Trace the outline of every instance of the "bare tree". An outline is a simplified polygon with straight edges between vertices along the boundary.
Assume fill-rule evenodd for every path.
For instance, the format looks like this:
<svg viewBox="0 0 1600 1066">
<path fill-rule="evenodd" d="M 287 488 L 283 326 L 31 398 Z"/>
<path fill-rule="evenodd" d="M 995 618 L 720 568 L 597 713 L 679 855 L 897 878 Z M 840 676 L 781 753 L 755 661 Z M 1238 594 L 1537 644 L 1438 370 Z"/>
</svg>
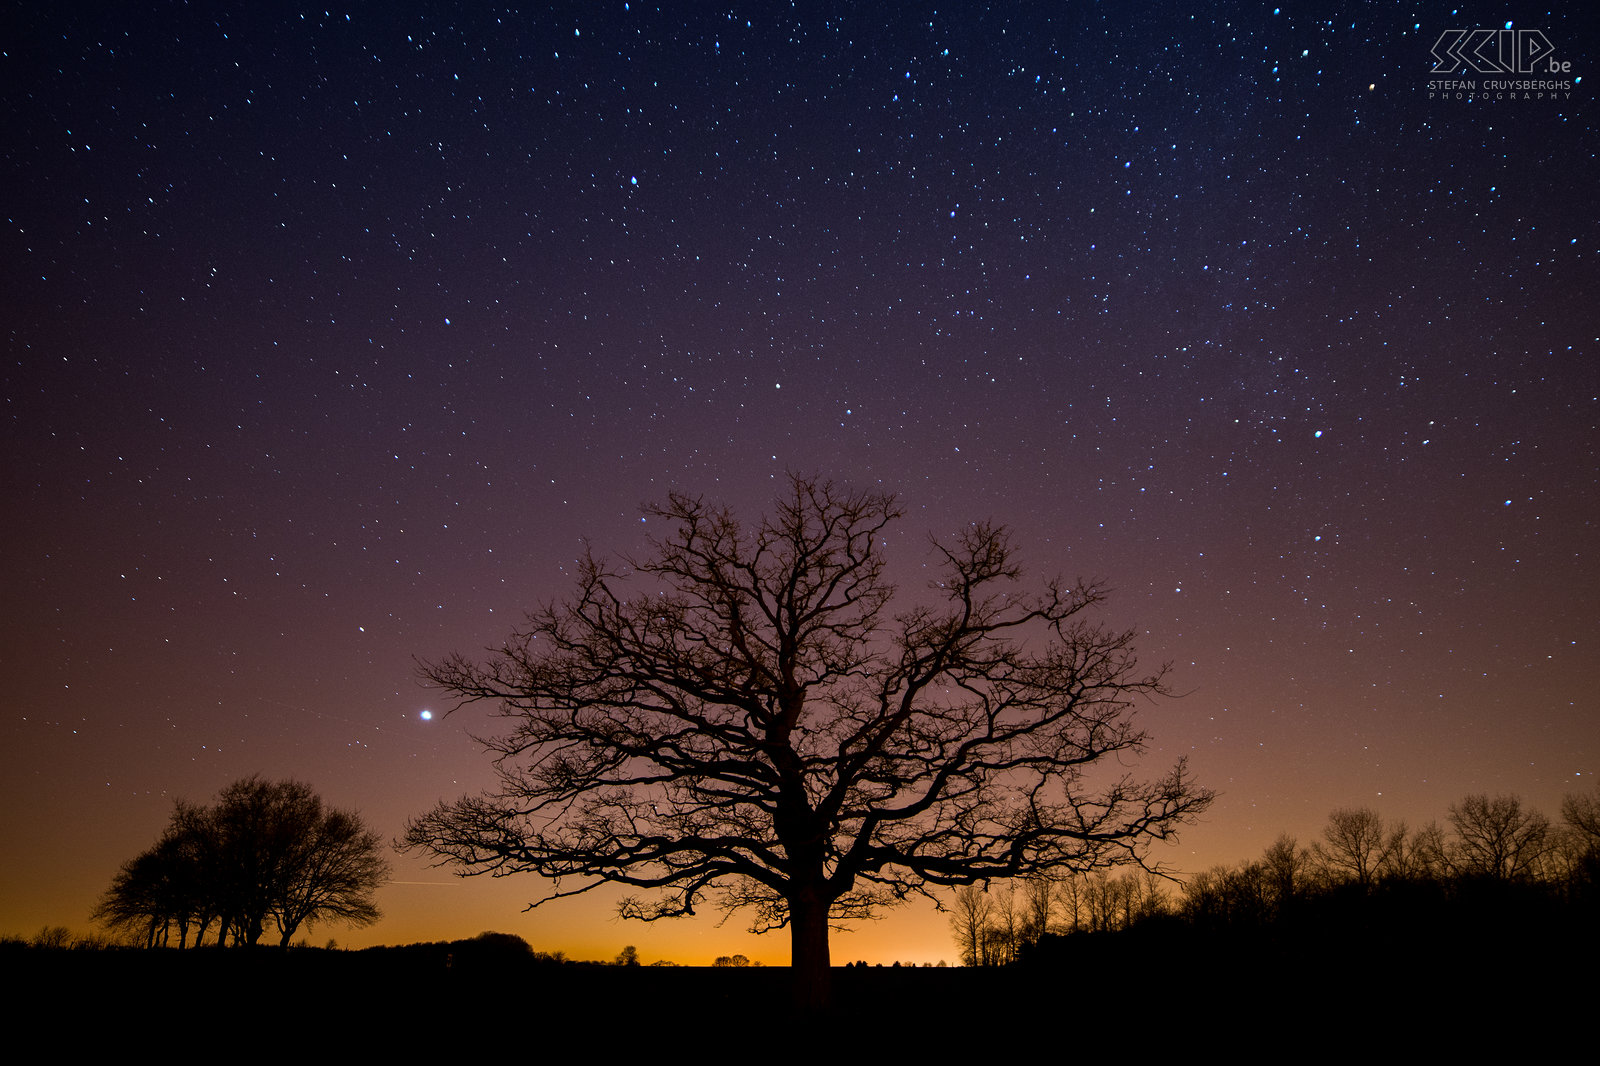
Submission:
<svg viewBox="0 0 1600 1066">
<path fill-rule="evenodd" d="M 287 946 L 300 926 L 329 921 L 361 926 L 375 923 L 382 915 L 372 900 L 372 892 L 387 879 L 389 870 L 379 837 L 365 828 L 358 816 L 342 810 L 322 810 L 284 857 L 280 878 L 272 897 L 271 913 L 280 933 L 280 944 Z"/>
<path fill-rule="evenodd" d="M 1046 874 L 1034 874 L 1023 879 L 1023 905 L 1024 909 L 1023 938 L 1027 943 L 1036 943 L 1051 930 L 1055 892 L 1054 880 Z"/>
<path fill-rule="evenodd" d="M 1171 878 L 1152 870 L 1132 871 L 1132 875 L 1141 882 L 1142 887 L 1138 912 L 1136 918 L 1141 920 L 1169 913 L 1169 903 L 1168 888 L 1176 882 Z"/>
<path fill-rule="evenodd" d="M 1207 807 L 1212 795 L 1192 783 L 1182 762 L 1153 783 L 1138 783 L 1113 768 L 1147 743 L 1129 713 L 1136 700 L 1166 694 L 1161 672 L 1139 672 L 1129 633 L 1110 632 L 1087 619 L 1105 598 L 1098 586 L 1051 581 L 1028 595 L 1003 528 L 977 523 L 937 550 L 942 605 L 889 614 L 895 590 L 884 575 L 885 529 L 901 515 L 893 498 L 796 477 L 772 515 L 747 528 L 725 509 L 676 493 L 646 513 L 673 528 L 646 558 L 621 568 L 586 556 L 571 600 L 542 608 L 483 666 L 458 655 L 424 667 L 424 677 L 462 701 L 493 700 L 511 725 L 509 734 L 486 740 L 501 775 L 496 793 L 442 804 L 409 825 L 404 841 L 475 873 L 531 872 L 556 880 L 547 901 L 612 882 L 663 893 L 625 901 L 623 915 L 648 920 L 692 913 L 711 891 L 725 908 L 753 908 L 757 932 L 789 926 L 797 997 L 805 1007 L 826 1000 L 829 920 L 864 916 L 915 893 L 1056 869 L 1089 869 L 1144 860 L 1148 842 L 1168 838 Z M 1113 765 L 1090 782 L 1091 767 Z"/>
<path fill-rule="evenodd" d="M 1143 899 L 1144 881 L 1138 874 L 1130 871 L 1119 877 L 1120 928 L 1130 929 L 1143 914 Z"/>
<path fill-rule="evenodd" d="M 1242 862 L 1233 866 L 1219 865 L 1194 876 L 1184 885 L 1180 911 L 1192 924 L 1209 929 L 1246 928 L 1260 926 L 1272 917 L 1272 907 L 1268 905 L 1272 894 L 1271 874 L 1262 863 Z"/>
<path fill-rule="evenodd" d="M 194 928 L 196 946 L 217 914 L 216 894 L 209 880 L 209 853 L 200 810 L 179 800 L 168 827 L 154 846 L 124 864 L 90 917 L 112 929 L 129 935 L 147 947 L 169 946 L 176 931 L 178 948 L 188 947 L 190 928 Z"/>
<path fill-rule="evenodd" d="M 1353 880 L 1365 889 L 1371 887 L 1397 844 L 1391 831 L 1387 832 L 1380 816 L 1369 808 L 1339 808 L 1330 814 L 1328 825 L 1324 828 L 1324 841 L 1312 843 L 1312 853 L 1332 880 Z"/>
<path fill-rule="evenodd" d="M 172 883 L 168 862 L 170 855 L 158 845 L 123 864 L 108 890 L 91 915 L 92 919 L 146 947 L 167 946 L 171 929 L 176 921 L 180 930 L 180 947 L 185 946 L 188 922 L 180 909 L 173 907 L 168 897 Z"/>
<path fill-rule="evenodd" d="M 1517 880 L 1533 876 L 1550 843 L 1551 828 L 1548 818 L 1536 810 L 1523 808 L 1519 796 L 1499 796 L 1492 799 L 1483 794 L 1473 794 L 1449 808 L 1448 819 L 1456 832 L 1449 848 L 1450 861 L 1460 875 L 1501 880 Z"/>
<path fill-rule="evenodd" d="M 1446 845 L 1444 833 L 1436 821 L 1431 821 L 1406 837 L 1402 845 L 1394 849 L 1389 866 L 1396 876 L 1412 880 L 1440 880 L 1447 876 Z"/>
<path fill-rule="evenodd" d="M 991 923 L 983 933 L 982 966 L 1002 966 L 1012 961 L 1012 950 L 1015 942 L 1002 924 Z"/>
<path fill-rule="evenodd" d="M 1275 908 L 1280 914 L 1306 891 L 1312 855 L 1293 838 L 1284 832 L 1265 850 L 1260 864 Z"/>
<path fill-rule="evenodd" d="M 993 965 L 1005 965 L 1015 961 L 1021 940 L 1021 923 L 1014 881 L 1004 881 L 991 891 L 993 902 L 992 916 L 987 939 L 989 946 L 987 962 Z"/>
<path fill-rule="evenodd" d="M 1183 885 L 1179 911 L 1191 924 L 1205 928 L 1220 927 L 1226 925 L 1228 918 L 1224 888 L 1227 879 L 1231 874 L 1231 868 L 1224 865 L 1216 865 L 1209 869 L 1190 875 Z"/>
<path fill-rule="evenodd" d="M 1561 851 L 1562 879 L 1569 893 L 1593 893 L 1600 884 L 1600 786 L 1586 793 L 1570 794 L 1564 797 L 1561 807 L 1564 829 L 1558 842 Z"/>
<path fill-rule="evenodd" d="M 1079 931 L 1086 927 L 1087 907 L 1084 876 L 1076 872 L 1069 872 L 1057 881 L 1056 898 L 1065 914 L 1064 931 L 1070 934 Z"/>
<path fill-rule="evenodd" d="M 1561 807 L 1562 818 L 1569 828 L 1579 834 L 1591 848 L 1600 848 L 1600 785 L 1588 793 L 1568 794 L 1563 799 Z"/>
<path fill-rule="evenodd" d="M 1091 931 L 1102 932 L 1116 929 L 1122 894 L 1122 885 L 1102 869 L 1086 879 L 1086 894 Z"/>
<path fill-rule="evenodd" d="M 950 924 L 956 940 L 962 963 L 967 966 L 983 965 L 985 937 L 992 909 L 992 901 L 984 886 L 970 884 L 958 888 L 954 894 L 954 903 L 951 909 Z"/>
</svg>

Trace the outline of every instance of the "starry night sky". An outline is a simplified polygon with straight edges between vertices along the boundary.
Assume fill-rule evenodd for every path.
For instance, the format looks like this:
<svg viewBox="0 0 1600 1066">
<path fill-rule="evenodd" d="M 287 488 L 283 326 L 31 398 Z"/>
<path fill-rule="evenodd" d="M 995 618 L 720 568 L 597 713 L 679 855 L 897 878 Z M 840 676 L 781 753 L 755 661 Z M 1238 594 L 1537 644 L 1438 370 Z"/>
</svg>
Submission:
<svg viewBox="0 0 1600 1066">
<path fill-rule="evenodd" d="M 585 537 L 602 553 L 641 549 L 640 503 L 681 488 L 759 514 L 790 470 L 898 492 L 906 511 L 889 552 L 906 589 L 926 582 L 927 538 L 987 517 L 1010 524 L 1031 574 L 1100 577 L 1116 590 L 1107 621 L 1137 628 L 1145 661 L 1170 661 L 1181 698 L 1144 709 L 1153 775 L 1183 754 L 1222 799 L 1163 859 L 1184 871 L 1255 856 L 1283 830 L 1310 841 L 1334 807 L 1364 805 L 1420 825 L 1469 792 L 1515 792 L 1547 813 L 1600 774 L 1600 669 L 1597 138 L 1588 72 L 1597 38 L 1579 3 L 1563 9 L 1433 5 L 1086 4 L 698 6 L 598 3 L 492 10 L 413 2 L 316 10 L 292 5 L 34 5 L 9 12 L 3 48 L 3 495 L 0 646 L 0 932 L 79 927 L 121 862 L 153 843 L 178 796 L 199 802 L 248 773 L 303 779 L 389 837 L 436 801 L 490 785 L 489 764 L 468 734 L 494 728 L 481 707 L 427 723 L 414 660 L 498 643 L 529 607 L 567 592 Z M 373 929 L 317 931 L 355 945 L 517 931 L 542 949 L 699 962 L 737 951 L 782 964 L 789 944 L 707 920 L 667 927 L 617 923 L 605 893 L 522 915 L 538 884 L 458 880 L 402 858 Z M 1507 21 L 1542 29 L 1577 79 L 1554 99 L 1429 99 L 1430 49 L 1443 30 Z M 834 942 L 835 961 L 953 958 L 943 919 L 912 908 Z"/>
</svg>

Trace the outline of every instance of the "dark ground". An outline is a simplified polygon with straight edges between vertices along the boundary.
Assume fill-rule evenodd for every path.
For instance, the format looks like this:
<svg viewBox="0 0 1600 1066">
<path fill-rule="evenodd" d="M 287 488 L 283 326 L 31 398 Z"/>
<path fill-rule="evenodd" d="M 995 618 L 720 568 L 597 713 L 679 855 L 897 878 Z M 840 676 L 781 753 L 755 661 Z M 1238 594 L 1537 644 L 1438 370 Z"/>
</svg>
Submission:
<svg viewBox="0 0 1600 1066">
<path fill-rule="evenodd" d="M 84 951 L 7 946 L 0 956 L 18 1029 L 52 1033 L 51 1046 L 122 1048 L 147 1043 L 251 1050 L 256 1061 L 307 1051 L 528 1059 L 612 1058 L 622 1054 L 789 1059 L 785 1051 L 963 1057 L 1057 1052 L 1070 1058 L 1128 1053 L 1331 1060 L 1416 1054 L 1478 1057 L 1504 1051 L 1536 1056 L 1592 1047 L 1598 971 L 1592 937 L 1578 942 L 1392 943 L 1382 954 L 1341 952 L 1337 944 L 1225 943 L 1198 937 L 1080 937 L 1045 963 L 996 969 L 841 968 L 833 971 L 835 1010 L 823 1020 L 790 1017 L 787 968 L 634 968 L 537 962 L 524 954 L 486 951 L 471 941 L 350 952 L 314 950 Z"/>
</svg>

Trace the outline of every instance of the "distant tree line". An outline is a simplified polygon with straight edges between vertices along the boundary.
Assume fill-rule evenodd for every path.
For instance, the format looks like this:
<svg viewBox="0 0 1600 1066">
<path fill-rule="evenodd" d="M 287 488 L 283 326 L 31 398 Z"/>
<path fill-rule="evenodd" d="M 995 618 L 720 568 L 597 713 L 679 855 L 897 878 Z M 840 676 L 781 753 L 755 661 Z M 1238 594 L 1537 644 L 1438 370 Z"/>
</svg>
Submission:
<svg viewBox="0 0 1600 1066">
<path fill-rule="evenodd" d="M 1166 878 L 1146 870 L 1130 871 L 1114 876 L 1105 870 L 1052 877 L 1023 878 L 1020 882 L 965 886 L 955 892 L 951 923 L 963 966 L 992 966 L 1009 964 L 1047 935 L 1124 930 L 1151 916 L 1168 913 L 1169 901 Z"/>
<path fill-rule="evenodd" d="M 1414 829 L 1401 820 L 1387 821 L 1370 808 L 1342 808 L 1332 812 L 1320 838 L 1306 846 L 1284 833 L 1257 860 L 1217 866 L 1188 878 L 1181 886 L 1149 871 L 1137 870 L 1114 877 L 1103 871 L 964 887 L 954 892 L 950 923 L 964 965 L 1003 965 L 1027 954 L 1049 938 L 1126 930 L 1153 923 L 1177 923 L 1208 932 L 1270 930 L 1295 925 L 1332 925 L 1370 906 L 1389 906 L 1447 914 L 1457 910 L 1516 906 L 1521 912 L 1592 913 L 1600 897 L 1600 791 L 1565 797 L 1558 823 L 1513 796 L 1470 795 L 1449 808 L 1444 827 L 1434 821 Z"/>
<path fill-rule="evenodd" d="M 0 935 L 0 953 L 27 950 L 48 951 L 52 952 L 69 951 L 85 952 L 111 950 L 123 946 L 117 939 L 102 932 L 95 931 L 85 934 L 79 934 L 67 927 L 58 925 L 46 925 L 31 937 L 8 933 Z"/>
<path fill-rule="evenodd" d="M 228 785 L 210 807 L 178 802 L 166 830 L 154 846 L 124 864 L 92 917 L 146 947 L 202 945 L 209 933 L 214 944 L 255 945 L 271 923 L 285 947 L 299 929 L 327 920 L 368 926 L 381 916 L 371 896 L 390 874 L 380 841 L 354 813 L 326 807 L 310 787 L 295 781 L 272 782 L 253 776 Z"/>
<path fill-rule="evenodd" d="M 1535 908 L 1550 912 L 1600 899 L 1600 791 L 1565 797 L 1558 823 L 1514 796 L 1472 795 L 1449 807 L 1445 827 L 1433 821 L 1414 829 L 1401 820 L 1387 821 L 1371 808 L 1342 808 L 1331 813 L 1320 839 L 1306 846 L 1283 834 L 1256 861 L 1214 867 L 1194 877 L 1184 886 L 1178 914 L 1192 925 L 1209 929 L 1259 928 L 1280 925 L 1341 903 L 1353 906 L 1363 899 L 1441 908 L 1514 903 L 1524 914 Z"/>
</svg>

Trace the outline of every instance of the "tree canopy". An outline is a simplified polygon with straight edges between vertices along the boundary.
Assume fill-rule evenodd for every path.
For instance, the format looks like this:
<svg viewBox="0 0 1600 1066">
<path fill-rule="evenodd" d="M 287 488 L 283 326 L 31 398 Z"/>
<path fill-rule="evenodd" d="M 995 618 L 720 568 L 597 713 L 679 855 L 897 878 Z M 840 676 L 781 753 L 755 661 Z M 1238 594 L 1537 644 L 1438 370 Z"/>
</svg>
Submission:
<svg viewBox="0 0 1600 1066">
<path fill-rule="evenodd" d="M 198 945 L 214 924 L 216 943 L 256 944 L 270 920 L 286 946 L 300 928 L 328 920 L 368 926 L 381 916 L 371 897 L 390 872 L 380 841 L 354 813 L 325 807 L 321 798 L 306 785 L 295 781 L 271 782 L 254 775 L 227 786 L 212 807 L 198 807 L 179 801 L 167 829 L 155 846 L 124 864 L 94 914 L 110 926 L 136 932 L 147 945 L 167 944 L 176 931 L 179 947 L 186 946 L 191 927 Z"/>
<path fill-rule="evenodd" d="M 1207 807 L 1212 793 L 1193 784 L 1182 761 L 1154 781 L 1137 782 L 1121 765 L 1148 742 L 1131 714 L 1136 701 L 1167 694 L 1162 672 L 1138 668 L 1131 633 L 1110 631 L 1090 619 L 1106 595 L 1097 585 L 1051 580 L 1028 592 L 1005 528 L 980 522 L 933 549 L 943 572 L 930 605 L 915 603 L 891 614 L 896 591 L 885 575 L 885 531 L 901 514 L 893 497 L 795 477 L 771 514 L 751 525 L 701 498 L 676 494 L 645 512 L 671 527 L 643 559 L 615 565 L 586 555 L 571 599 L 538 609 L 484 664 L 458 654 L 423 667 L 424 677 L 462 702 L 493 701 L 511 728 L 485 740 L 500 773 L 497 792 L 444 803 L 410 823 L 404 841 L 470 873 L 534 873 L 555 880 L 543 902 L 613 882 L 655 892 L 626 899 L 623 915 L 648 920 L 692 913 L 709 894 L 724 908 L 750 908 L 757 931 L 789 926 L 800 1000 L 825 997 L 829 920 L 863 916 L 935 886 L 957 886 L 1063 868 L 1082 870 L 1146 860 L 1149 842 L 1167 838 Z"/>
</svg>

